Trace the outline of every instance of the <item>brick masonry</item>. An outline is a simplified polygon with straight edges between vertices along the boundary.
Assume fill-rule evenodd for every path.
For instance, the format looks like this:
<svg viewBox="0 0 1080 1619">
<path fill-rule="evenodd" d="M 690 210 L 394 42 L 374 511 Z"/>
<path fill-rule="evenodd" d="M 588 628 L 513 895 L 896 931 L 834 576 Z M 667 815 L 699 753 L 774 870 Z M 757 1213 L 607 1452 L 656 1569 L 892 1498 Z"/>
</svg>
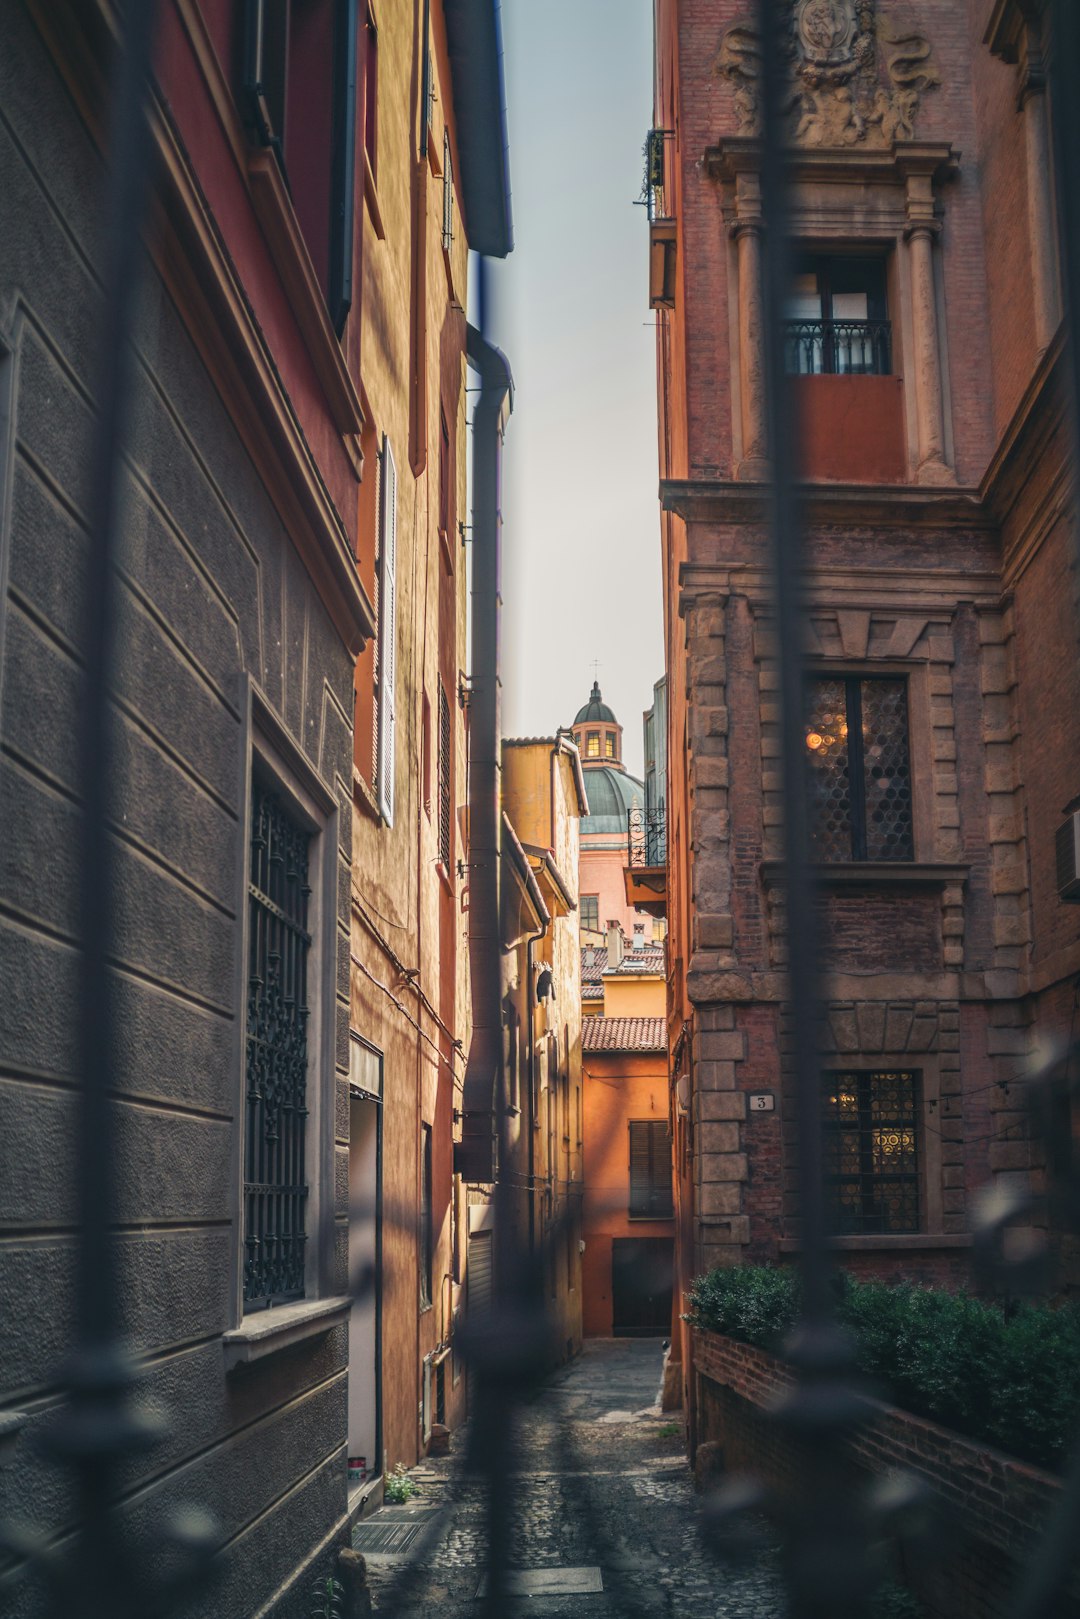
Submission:
<svg viewBox="0 0 1080 1619">
<path fill-rule="evenodd" d="M 850 1443 L 852 1467 L 874 1476 L 903 1472 L 931 1491 L 939 1530 L 936 1553 L 909 1554 L 902 1572 L 933 1615 L 945 1619 L 998 1619 L 1007 1612 L 1017 1574 L 1062 1495 L 1058 1478 L 900 1409 L 872 1401 L 870 1422 Z M 786 1432 L 766 1415 L 773 1399 L 793 1381 L 790 1371 L 773 1356 L 720 1335 L 694 1331 L 693 1361 L 698 1384 L 698 1442 L 719 1441 L 727 1469 L 751 1471 L 781 1496 L 799 1487 L 799 1456 Z M 1070 1595 L 1080 1599 L 1080 1572 L 1074 1569 Z"/>
<path fill-rule="evenodd" d="M 1043 1150 L 1033 1136 L 1026 1084 L 1037 1055 L 1068 1037 L 1080 948 L 1076 909 L 1058 901 L 1053 868 L 1053 831 L 1080 788 L 1080 684 L 1070 491 L 1058 341 L 1040 346 L 1031 276 L 1038 201 L 1024 158 L 1028 114 L 1018 99 L 1017 66 L 983 41 L 994 5 L 929 0 L 918 11 L 941 81 L 920 96 L 916 140 L 950 144 L 959 166 L 934 182 L 934 268 L 947 475 L 931 494 L 914 464 L 887 489 L 840 483 L 809 466 L 804 532 L 811 668 L 907 680 L 916 876 L 854 883 L 827 872 L 821 895 L 827 1060 L 838 1067 L 909 1066 L 920 1075 L 921 1245 L 853 1242 L 844 1260 L 862 1273 L 910 1275 L 967 1285 L 973 1202 L 989 1181 L 1036 1199 L 1023 1219 L 1042 1224 Z M 669 905 L 673 1042 L 689 1029 L 691 1088 L 680 1207 L 693 1211 L 693 1266 L 782 1257 L 798 1239 L 789 1061 L 794 1039 L 782 1006 L 788 939 L 784 886 L 779 674 L 764 512 L 741 460 L 745 376 L 739 252 L 731 233 L 752 190 L 709 158 L 738 131 L 733 82 L 715 66 L 725 30 L 744 15 L 734 0 L 662 0 L 658 8 L 659 126 L 674 129 L 680 278 L 674 310 L 660 313 L 662 460 L 669 686 Z M 809 156 L 792 200 L 799 233 L 844 248 L 888 238 L 889 299 L 911 456 L 917 371 L 903 188 L 894 177 L 854 184 L 839 150 Z M 774 1112 L 750 1111 L 749 1095 L 771 1092 Z"/>
</svg>

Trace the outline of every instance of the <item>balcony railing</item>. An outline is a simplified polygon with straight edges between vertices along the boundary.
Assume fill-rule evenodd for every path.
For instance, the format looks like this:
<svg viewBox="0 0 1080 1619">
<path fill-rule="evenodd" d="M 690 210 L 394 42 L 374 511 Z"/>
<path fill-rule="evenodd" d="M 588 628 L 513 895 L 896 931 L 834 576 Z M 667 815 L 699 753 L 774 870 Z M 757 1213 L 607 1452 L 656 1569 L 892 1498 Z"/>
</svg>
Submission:
<svg viewBox="0 0 1080 1619">
<path fill-rule="evenodd" d="M 814 320 L 786 320 L 784 324 L 785 368 L 788 374 L 803 375 L 835 374 L 844 375 L 891 375 L 891 324 L 886 320 L 856 320 L 836 321 Z"/>
<path fill-rule="evenodd" d="M 627 864 L 631 868 L 657 868 L 666 866 L 666 808 L 662 807 L 644 810 L 639 807 L 631 808 L 628 812 Z"/>
</svg>

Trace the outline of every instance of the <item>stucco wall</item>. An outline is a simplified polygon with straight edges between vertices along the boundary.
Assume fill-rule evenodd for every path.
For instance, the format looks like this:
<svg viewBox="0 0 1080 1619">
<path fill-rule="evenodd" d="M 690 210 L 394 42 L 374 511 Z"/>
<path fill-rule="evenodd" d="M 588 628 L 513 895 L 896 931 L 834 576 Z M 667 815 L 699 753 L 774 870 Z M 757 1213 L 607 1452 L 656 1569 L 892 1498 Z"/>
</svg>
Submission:
<svg viewBox="0 0 1080 1619">
<path fill-rule="evenodd" d="M 170 1415 L 164 1444 L 129 1466 L 130 1520 L 149 1550 L 169 1508 L 185 1500 L 208 1505 L 229 1548 L 220 1585 L 193 1613 L 255 1612 L 343 1525 L 346 1329 L 226 1377 L 220 1336 L 239 1316 L 237 1125 L 244 1099 L 239 1021 L 245 996 L 247 800 L 252 732 L 250 685 L 262 692 L 278 752 L 290 745 L 336 806 L 324 835 L 330 944 L 313 983 L 327 1039 L 311 1049 L 310 1095 L 326 1088 L 317 1126 L 328 1158 L 346 1163 L 343 1073 L 346 1066 L 351 661 L 156 272 L 149 273 L 140 299 L 129 493 L 123 539 L 116 738 L 118 1045 L 115 1071 L 121 1327 L 146 1367 L 144 1392 Z M 0 1245 L 0 1353 L 7 1402 L 32 1413 L 0 1478 L 0 1514 L 53 1535 L 73 1519 L 68 1481 L 35 1447 L 58 1408 L 60 1367 L 72 1344 L 75 1206 L 77 714 L 93 374 L 100 319 L 101 163 L 23 7 L 7 0 L 0 9 L 0 180 L 6 222 L 0 241 L 0 579 L 0 821 L 3 825 L 0 1033 L 5 1174 Z M 326 1293 L 345 1288 L 343 1207 L 330 1180 L 321 1195 L 335 1241 L 320 1281 Z M 41 1593 L 26 1579 L 9 1594 L 12 1616 L 41 1612 Z"/>
</svg>

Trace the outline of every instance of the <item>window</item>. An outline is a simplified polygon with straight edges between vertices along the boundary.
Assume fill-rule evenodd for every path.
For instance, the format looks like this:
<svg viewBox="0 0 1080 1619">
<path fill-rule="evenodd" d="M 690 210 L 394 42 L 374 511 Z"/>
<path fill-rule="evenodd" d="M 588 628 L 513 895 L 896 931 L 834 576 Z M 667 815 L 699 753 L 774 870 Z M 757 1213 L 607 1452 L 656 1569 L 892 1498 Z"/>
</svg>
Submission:
<svg viewBox="0 0 1080 1619">
<path fill-rule="evenodd" d="M 586 757 L 591 759 L 600 757 L 600 732 L 588 732 L 586 740 Z"/>
<path fill-rule="evenodd" d="M 885 299 L 885 267 L 883 258 L 831 257 L 803 257 L 799 259 L 787 305 L 785 325 L 785 362 L 788 373 L 803 374 L 887 375 L 891 373 L 891 339 Z"/>
<path fill-rule="evenodd" d="M 592 894 L 588 895 L 581 895 L 579 899 L 580 915 L 580 926 L 582 930 L 593 932 L 599 931 L 599 924 L 598 895 Z"/>
<path fill-rule="evenodd" d="M 630 1157 L 630 1191 L 629 1212 L 631 1216 L 654 1218 L 669 1218 L 673 1216 L 671 1138 L 666 1121 L 631 1121 L 629 1125 Z"/>
<path fill-rule="evenodd" d="M 305 1213 L 307 1198 L 305 1123 L 307 1115 L 307 968 L 311 940 L 307 927 L 310 834 L 291 818 L 274 792 L 257 781 L 253 782 L 249 878 L 249 950 L 244 1167 L 244 1308 L 253 1309 L 303 1297 L 305 1289 Z"/>
<path fill-rule="evenodd" d="M 376 790 L 379 809 L 387 825 L 393 827 L 394 812 L 396 717 L 395 710 L 396 642 L 396 468 L 389 439 L 384 437 L 379 463 L 379 505 L 377 574 L 379 581 L 377 671 L 377 707 L 378 729 Z"/>
<path fill-rule="evenodd" d="M 605 758 L 612 759 L 616 758 L 615 735 L 613 732 L 609 731 L 605 733 L 604 741 L 605 747 Z"/>
<path fill-rule="evenodd" d="M 808 682 L 805 736 L 808 771 L 811 850 L 822 861 L 902 861 L 914 859 L 906 681 L 901 678 L 835 677 L 816 678 Z"/>
<path fill-rule="evenodd" d="M 421 1177 L 419 1255 L 420 1300 L 424 1307 L 431 1306 L 433 1293 L 433 1177 L 432 1150 L 432 1129 L 430 1125 L 421 1124 Z"/>
<path fill-rule="evenodd" d="M 451 868 L 452 846 L 452 739 L 451 710 L 444 685 L 440 679 L 438 690 L 438 804 L 439 860 L 448 874 Z"/>
<path fill-rule="evenodd" d="M 442 233 L 442 244 L 444 252 L 450 253 L 454 238 L 454 201 L 452 155 L 448 128 L 444 129 L 442 182 L 443 186 Z"/>
<path fill-rule="evenodd" d="M 830 1072 L 824 1076 L 825 1187 L 836 1234 L 868 1234 L 913 1232 L 919 1229 L 917 1077 L 913 1071 Z"/>
<path fill-rule="evenodd" d="M 244 106 L 257 141 L 273 151 L 288 186 L 297 219 L 321 285 L 336 332 L 340 337 L 352 302 L 358 39 L 357 0 L 245 0 L 243 51 Z"/>
</svg>

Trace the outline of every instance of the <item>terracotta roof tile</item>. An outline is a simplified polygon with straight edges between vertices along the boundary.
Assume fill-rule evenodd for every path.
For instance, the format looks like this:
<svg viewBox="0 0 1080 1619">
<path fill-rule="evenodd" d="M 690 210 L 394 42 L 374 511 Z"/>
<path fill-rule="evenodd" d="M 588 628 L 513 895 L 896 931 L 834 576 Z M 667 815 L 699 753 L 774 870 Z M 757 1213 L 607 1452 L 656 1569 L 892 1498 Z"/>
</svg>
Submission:
<svg viewBox="0 0 1080 1619">
<path fill-rule="evenodd" d="M 584 1052 L 666 1052 L 665 1019 L 658 1017 L 633 1017 L 611 1018 L 601 1016 L 587 1018 L 582 1025 L 582 1047 Z"/>
</svg>

